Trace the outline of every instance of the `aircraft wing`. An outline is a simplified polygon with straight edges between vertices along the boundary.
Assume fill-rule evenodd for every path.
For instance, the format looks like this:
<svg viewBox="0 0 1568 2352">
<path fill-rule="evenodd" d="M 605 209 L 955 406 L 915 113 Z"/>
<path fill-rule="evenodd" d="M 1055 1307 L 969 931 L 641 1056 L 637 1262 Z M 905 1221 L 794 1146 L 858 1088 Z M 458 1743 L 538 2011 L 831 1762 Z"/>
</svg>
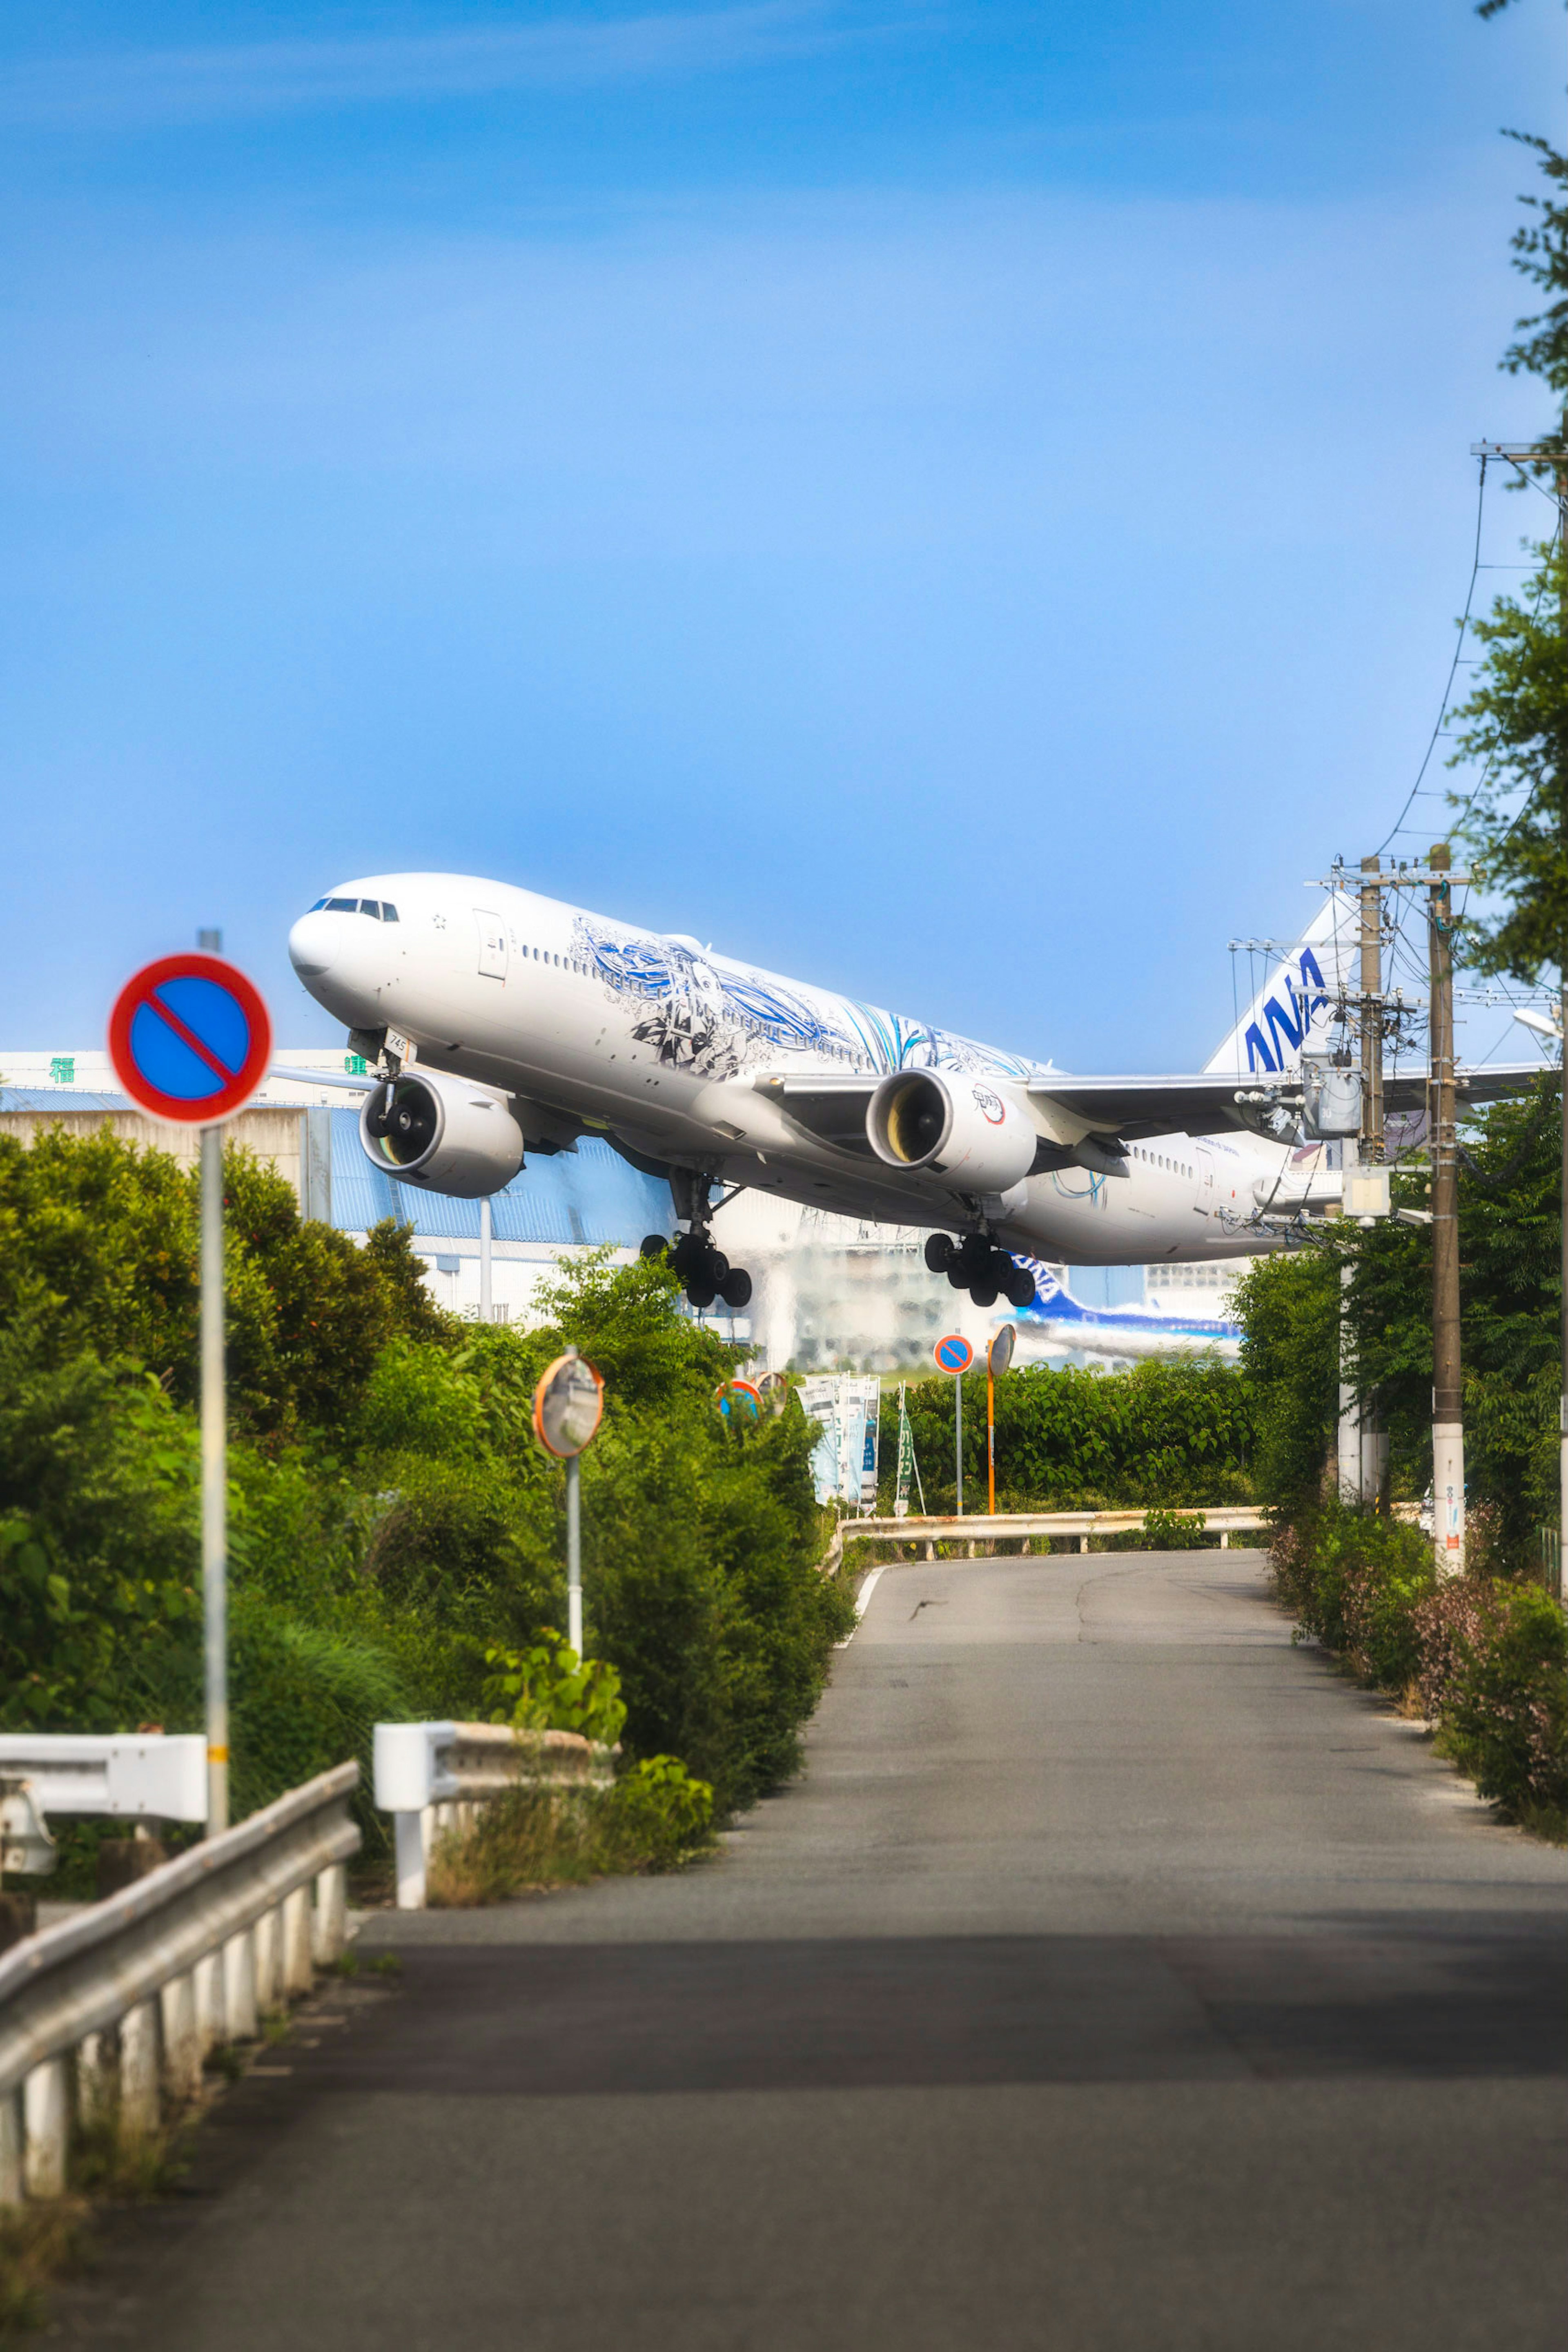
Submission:
<svg viewBox="0 0 1568 2352">
<path fill-rule="evenodd" d="M 268 1068 L 268 1078 L 303 1086 L 319 1086 L 363 1094 L 373 1090 L 381 1082 L 372 1076 L 358 1076 L 289 1066 L 275 1064 Z"/>
<path fill-rule="evenodd" d="M 1200 1136 L 1254 1125 L 1242 1112 L 1248 1097 L 1299 1091 L 1300 1073 L 1288 1072 L 1272 1078 L 1266 1073 L 1241 1077 L 1209 1073 L 1170 1076 L 1038 1076 L 1028 1087 L 1030 1098 L 1060 1107 L 1095 1130 L 1134 1139 L 1182 1132 Z M 1478 1105 L 1528 1093 L 1550 1066 L 1538 1062 L 1526 1065 L 1486 1065 L 1456 1073 L 1461 1104 Z M 1390 1113 L 1420 1110 L 1427 1106 L 1427 1077 L 1424 1069 L 1385 1075 L 1384 1105 Z"/>
<path fill-rule="evenodd" d="M 789 1118 L 822 1140 L 844 1150 L 872 1155 L 866 1131 L 867 1110 L 882 1076 L 825 1072 L 806 1072 L 798 1074 L 759 1076 L 752 1081 L 756 1090 L 781 1107 Z"/>
</svg>

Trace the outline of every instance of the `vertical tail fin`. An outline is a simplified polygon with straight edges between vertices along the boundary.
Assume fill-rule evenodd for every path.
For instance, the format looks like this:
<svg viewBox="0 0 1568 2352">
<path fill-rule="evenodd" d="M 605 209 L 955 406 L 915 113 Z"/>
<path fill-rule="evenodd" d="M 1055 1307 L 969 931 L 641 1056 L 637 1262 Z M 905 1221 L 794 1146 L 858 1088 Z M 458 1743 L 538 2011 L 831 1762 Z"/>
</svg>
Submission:
<svg viewBox="0 0 1568 2352">
<path fill-rule="evenodd" d="M 1322 1047 L 1327 1043 L 1329 1023 L 1341 991 L 1352 983 L 1360 940 L 1360 909 L 1354 897 L 1332 891 L 1294 947 L 1270 963 L 1267 980 L 1204 1067 L 1208 1075 L 1266 1076 L 1297 1069 L 1303 1049 Z"/>
</svg>

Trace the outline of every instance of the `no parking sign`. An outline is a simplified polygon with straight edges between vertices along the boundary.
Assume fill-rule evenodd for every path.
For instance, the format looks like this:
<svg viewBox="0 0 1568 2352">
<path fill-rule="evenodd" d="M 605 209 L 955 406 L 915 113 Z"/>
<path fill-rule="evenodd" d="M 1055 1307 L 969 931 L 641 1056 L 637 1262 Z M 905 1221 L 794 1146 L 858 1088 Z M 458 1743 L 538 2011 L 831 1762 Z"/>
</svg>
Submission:
<svg viewBox="0 0 1568 2352">
<path fill-rule="evenodd" d="M 271 1025 L 266 1004 L 251 982 L 225 960 L 203 951 L 163 958 L 142 968 L 121 990 L 111 1013 L 109 1035 L 110 1058 L 123 1088 L 141 1108 L 159 1118 L 205 1126 L 219 1123 L 241 1108 L 267 1076 L 271 1052 Z"/>
</svg>

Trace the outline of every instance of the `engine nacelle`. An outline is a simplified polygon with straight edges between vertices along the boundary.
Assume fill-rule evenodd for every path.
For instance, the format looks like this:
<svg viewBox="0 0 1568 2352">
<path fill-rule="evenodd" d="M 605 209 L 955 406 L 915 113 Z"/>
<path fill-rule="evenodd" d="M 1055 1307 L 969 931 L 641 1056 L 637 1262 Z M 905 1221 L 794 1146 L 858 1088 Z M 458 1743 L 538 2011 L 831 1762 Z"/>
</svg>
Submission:
<svg viewBox="0 0 1568 2352">
<path fill-rule="evenodd" d="M 1015 1103 L 985 1080 L 926 1070 L 894 1073 L 878 1086 L 867 1111 L 867 1136 L 878 1158 L 890 1167 L 940 1176 L 953 1189 L 987 1195 L 1005 1193 L 1029 1173 L 1036 1153 L 1037 1137 L 1030 1121 Z"/>
<path fill-rule="evenodd" d="M 483 1198 L 507 1186 L 524 1164 L 524 1139 L 504 1092 L 444 1073 L 413 1069 L 377 1087 L 366 1098 L 359 1118 L 361 1146 L 371 1161 L 385 1173 L 432 1191 L 463 1198 Z"/>
</svg>

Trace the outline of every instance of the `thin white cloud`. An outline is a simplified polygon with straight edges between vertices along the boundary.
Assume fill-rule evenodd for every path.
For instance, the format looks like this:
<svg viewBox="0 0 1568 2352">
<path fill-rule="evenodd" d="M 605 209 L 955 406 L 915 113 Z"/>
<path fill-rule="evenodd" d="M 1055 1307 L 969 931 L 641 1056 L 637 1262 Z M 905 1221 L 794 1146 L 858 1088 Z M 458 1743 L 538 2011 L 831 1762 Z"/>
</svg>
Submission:
<svg viewBox="0 0 1568 2352">
<path fill-rule="evenodd" d="M 806 54 L 887 28 L 849 22 L 825 0 L 755 0 L 755 5 L 586 21 L 578 17 L 509 28 L 150 50 L 31 61 L 0 74 L 0 121 L 66 128 L 114 124 L 150 127 L 301 109 L 379 104 L 717 73 Z"/>
</svg>

